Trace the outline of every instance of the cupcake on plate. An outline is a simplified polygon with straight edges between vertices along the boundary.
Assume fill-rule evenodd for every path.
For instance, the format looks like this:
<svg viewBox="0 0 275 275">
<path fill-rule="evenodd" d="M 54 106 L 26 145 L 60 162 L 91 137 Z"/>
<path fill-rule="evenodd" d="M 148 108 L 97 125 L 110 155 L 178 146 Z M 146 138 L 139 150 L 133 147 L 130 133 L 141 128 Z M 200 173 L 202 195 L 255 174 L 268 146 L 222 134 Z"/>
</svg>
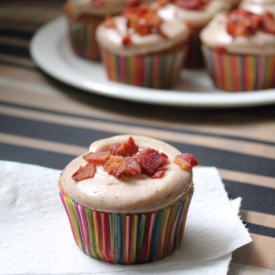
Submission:
<svg viewBox="0 0 275 275">
<path fill-rule="evenodd" d="M 131 136 L 121 135 L 97 141 L 91 144 L 89 152 L 74 159 L 65 168 L 59 179 L 60 196 L 70 222 L 71 229 L 76 243 L 83 252 L 96 259 L 112 263 L 125 264 L 138 264 L 159 260 L 171 254 L 179 245 L 182 239 L 188 210 L 194 189 L 192 181 L 192 167 L 198 164 L 192 154 L 181 154 L 178 150 L 164 142 L 143 136 Z"/>
<path fill-rule="evenodd" d="M 201 37 L 203 44 L 203 50 L 208 71 L 215 85 L 220 89 L 227 91 L 249 91 L 267 89 L 275 87 L 275 80 L 274 76 L 275 64 L 275 20 L 274 15 L 266 10 L 262 10 L 262 12 L 257 14 L 243 9 L 237 9 L 227 13 L 222 13 L 216 16 L 202 32 Z"/>
<path fill-rule="evenodd" d="M 184 0 L 170 0 L 170 2 L 174 7 L 175 13 L 179 19 L 188 22 L 189 26 L 193 29 L 189 40 L 187 53 L 185 61 L 183 66 L 187 68 L 198 68 L 203 66 L 203 59 L 201 49 L 201 42 L 199 36 L 201 29 L 207 25 L 210 21 L 218 12 L 223 11 L 229 11 L 232 7 L 237 2 L 233 0 L 200 0 L 196 1 Z"/>
<path fill-rule="evenodd" d="M 109 18 L 99 26 L 96 33 L 96 37 L 101 49 L 101 56 L 109 80 L 143 87 L 164 89 L 169 88 L 179 83 L 181 65 L 184 58 L 184 49 L 190 33 L 188 25 L 180 20 L 176 19 L 166 5 L 152 5 L 142 4 L 134 8 L 126 8 L 123 15 Z"/>
<path fill-rule="evenodd" d="M 150 2 L 150 0 L 67 0 L 64 6 L 64 12 L 68 18 L 69 24 L 69 34 L 72 47 L 74 51 L 77 55 L 87 59 L 96 60 L 100 60 L 100 55 L 98 46 L 95 37 L 95 33 L 97 26 L 105 20 L 106 15 L 111 15 L 118 14 L 122 12 L 126 5 L 137 5 L 140 1 L 145 2 Z"/>
</svg>

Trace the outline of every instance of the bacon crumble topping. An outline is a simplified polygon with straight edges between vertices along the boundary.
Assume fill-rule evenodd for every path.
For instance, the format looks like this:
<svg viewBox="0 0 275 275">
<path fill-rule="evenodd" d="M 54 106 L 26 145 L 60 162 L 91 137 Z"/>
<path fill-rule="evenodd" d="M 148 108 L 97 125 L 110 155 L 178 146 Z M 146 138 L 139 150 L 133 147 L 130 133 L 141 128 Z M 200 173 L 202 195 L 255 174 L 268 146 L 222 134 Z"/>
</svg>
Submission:
<svg viewBox="0 0 275 275">
<path fill-rule="evenodd" d="M 140 152 L 139 153 L 139 148 L 132 137 L 129 137 L 127 141 L 122 144 L 116 143 L 110 146 L 108 151 L 96 152 L 90 152 L 82 157 L 88 162 L 85 166 L 81 166 L 71 177 L 77 182 L 88 178 L 93 178 L 96 172 L 96 166 L 102 165 L 104 170 L 110 175 L 112 175 L 117 178 L 121 178 L 122 176 L 131 177 L 135 177 L 141 174 L 148 175 L 154 179 L 164 177 L 165 173 L 164 165 L 169 161 L 167 155 L 162 152 L 161 153 L 154 149 L 148 148 Z M 198 164 L 193 155 L 186 153 L 175 156 L 174 163 L 177 164 L 183 170 L 188 170 L 190 169 Z"/>
<path fill-rule="evenodd" d="M 142 3 L 138 0 L 133 0 L 128 3 L 122 15 L 126 18 L 127 22 L 127 32 L 122 38 L 122 44 L 125 46 L 130 45 L 132 42 L 131 38 L 132 34 L 136 33 L 142 36 L 153 34 L 158 34 L 167 39 L 167 37 L 161 30 L 161 26 L 163 19 L 157 15 L 158 8 L 153 7 L 145 3 Z M 108 17 L 104 22 L 104 26 L 107 28 L 116 28 L 115 21 L 113 17 Z M 158 0 L 158 7 L 161 7 L 167 4 L 170 0 Z"/>
<path fill-rule="evenodd" d="M 261 31 L 273 34 L 275 34 L 275 21 L 274 17 L 271 13 L 267 12 L 263 14 L 257 14 L 241 9 L 236 9 L 229 13 L 227 21 L 227 31 L 232 37 L 243 36 L 250 36 L 254 34 L 258 31 Z"/>
</svg>

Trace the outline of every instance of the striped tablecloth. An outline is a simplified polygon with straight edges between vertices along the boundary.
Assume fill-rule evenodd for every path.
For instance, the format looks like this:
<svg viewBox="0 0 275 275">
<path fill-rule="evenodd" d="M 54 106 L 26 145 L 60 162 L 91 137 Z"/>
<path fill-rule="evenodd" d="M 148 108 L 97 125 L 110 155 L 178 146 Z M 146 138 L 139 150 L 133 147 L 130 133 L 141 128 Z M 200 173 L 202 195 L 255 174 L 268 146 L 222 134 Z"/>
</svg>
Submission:
<svg viewBox="0 0 275 275">
<path fill-rule="evenodd" d="M 169 107 L 129 102 L 88 93 L 63 84 L 48 76 L 36 66 L 30 55 L 29 46 L 34 33 L 43 25 L 61 14 L 64 1 L 56 0 L 47 1 L 39 0 L 14 0 L 12 1 L 1 1 L 0 14 L 0 105 L 1 114 L 0 121 L 0 159 L 35 164 L 52 168 L 61 169 L 74 157 L 86 151 L 90 143 L 95 140 L 119 134 L 136 134 L 145 135 L 161 139 L 177 147 L 180 151 L 193 153 L 202 166 L 217 166 L 230 198 L 243 197 L 240 215 L 252 235 L 253 242 L 235 251 L 230 266 L 229 274 L 275 274 L 275 105 L 260 107 L 220 109 L 210 109 L 179 107 Z"/>
</svg>

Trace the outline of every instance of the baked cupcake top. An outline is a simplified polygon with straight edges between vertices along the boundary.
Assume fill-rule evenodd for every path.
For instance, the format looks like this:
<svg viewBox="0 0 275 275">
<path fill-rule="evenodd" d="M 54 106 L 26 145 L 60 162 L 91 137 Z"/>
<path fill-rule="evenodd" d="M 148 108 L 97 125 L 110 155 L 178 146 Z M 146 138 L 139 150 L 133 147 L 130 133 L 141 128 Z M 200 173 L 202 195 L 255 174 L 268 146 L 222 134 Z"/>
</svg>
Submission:
<svg viewBox="0 0 275 275">
<path fill-rule="evenodd" d="M 229 10 L 232 6 L 234 2 L 233 0 L 229 1 L 230 0 L 199 0 L 195 1 L 185 0 L 170 0 L 171 5 L 172 4 L 171 8 L 179 19 L 188 22 L 194 26 L 194 27 L 199 28 L 205 26 L 214 16 L 216 14 L 221 11 Z"/>
<path fill-rule="evenodd" d="M 83 205 L 92 209 L 106 212 L 133 213 L 148 212 L 160 209 L 169 205 L 179 200 L 186 192 L 192 182 L 192 169 L 197 163 L 193 156 L 189 154 L 182 154 L 176 149 L 168 144 L 158 140 L 141 136 L 130 136 L 123 135 L 97 141 L 91 144 L 88 153 L 80 156 L 71 161 L 64 170 L 61 179 L 61 189 L 74 200 Z M 85 174 L 89 169 L 85 172 L 81 171 L 84 167 L 88 167 L 91 163 L 95 163 L 95 170 L 89 175 Z M 125 161 L 129 164 L 125 167 L 121 163 Z M 106 158 L 106 152 L 112 153 Z M 181 160 L 180 156 L 185 156 Z"/>
<path fill-rule="evenodd" d="M 169 7 L 169 5 L 160 6 L 142 4 L 137 7 L 130 7 L 126 9 L 122 15 L 109 18 L 98 27 L 96 33 L 96 37 L 99 44 L 104 48 L 115 53 L 126 56 L 159 52 L 170 48 L 182 42 L 186 41 L 190 33 L 190 27 L 184 22 L 176 18 L 173 12 Z"/>
<path fill-rule="evenodd" d="M 121 13 L 127 4 L 131 3 L 138 2 L 138 1 L 128 0 L 69 0 L 66 2 L 69 7 L 70 12 L 75 16 L 78 16 L 84 14 L 90 14 L 95 15 L 104 16 L 107 14 L 116 14 Z M 153 0 L 138 0 L 142 2 L 150 2 Z"/>
<path fill-rule="evenodd" d="M 239 6 L 242 9 L 244 9 L 252 12 L 257 14 L 261 14 L 267 11 L 275 15 L 275 0 L 242 0 Z"/>
<path fill-rule="evenodd" d="M 257 14 L 241 9 L 231 11 L 230 13 L 221 13 L 215 16 L 215 18 L 201 31 L 200 37 L 204 45 L 215 50 L 227 51 L 228 53 L 243 54 L 270 55 L 275 55 L 275 20 L 272 13 L 265 12 L 261 14 Z"/>
</svg>

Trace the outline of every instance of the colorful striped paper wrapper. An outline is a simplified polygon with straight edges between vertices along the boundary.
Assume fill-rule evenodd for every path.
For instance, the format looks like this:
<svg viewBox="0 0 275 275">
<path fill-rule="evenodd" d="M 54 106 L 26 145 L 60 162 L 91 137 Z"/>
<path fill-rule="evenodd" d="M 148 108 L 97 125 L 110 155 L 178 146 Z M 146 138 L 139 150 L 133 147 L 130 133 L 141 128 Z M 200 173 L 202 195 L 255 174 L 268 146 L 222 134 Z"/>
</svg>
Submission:
<svg viewBox="0 0 275 275">
<path fill-rule="evenodd" d="M 203 47 L 204 56 L 207 69 L 216 87 L 223 90 L 236 92 L 241 91 L 249 91 L 275 88 L 275 77 L 274 73 L 275 69 L 275 56 L 255 55 L 244 55 L 230 54 L 220 51 L 212 50 L 206 47 Z"/>
<path fill-rule="evenodd" d="M 181 200 L 163 209 L 154 212 L 127 214 L 101 212 L 90 209 L 76 202 L 64 193 L 59 182 L 60 192 L 60 197 L 68 217 L 71 229 L 76 243 L 82 251 L 93 258 L 111 263 L 124 264 L 140 264 L 159 260 L 168 256 L 180 245 L 183 236 L 187 214 L 194 190 L 194 185 L 191 186 Z"/>
<path fill-rule="evenodd" d="M 100 51 L 95 37 L 95 33 L 96 29 L 99 24 L 100 20 L 95 20 L 95 22 L 86 22 L 78 20 L 72 17 L 68 17 L 69 23 L 69 34 L 72 47 L 74 51 L 77 55 L 82 57 L 85 58 L 93 60 L 100 60 Z M 102 22 L 103 20 L 105 18 L 102 18 Z"/>
<path fill-rule="evenodd" d="M 132 85 L 151 88 L 166 89 L 178 84 L 180 77 L 180 72 L 183 60 L 185 57 L 185 49 L 168 54 L 160 54 L 128 56 L 124 56 L 113 53 L 105 49 L 101 48 L 101 57 L 109 80 Z"/>
</svg>

